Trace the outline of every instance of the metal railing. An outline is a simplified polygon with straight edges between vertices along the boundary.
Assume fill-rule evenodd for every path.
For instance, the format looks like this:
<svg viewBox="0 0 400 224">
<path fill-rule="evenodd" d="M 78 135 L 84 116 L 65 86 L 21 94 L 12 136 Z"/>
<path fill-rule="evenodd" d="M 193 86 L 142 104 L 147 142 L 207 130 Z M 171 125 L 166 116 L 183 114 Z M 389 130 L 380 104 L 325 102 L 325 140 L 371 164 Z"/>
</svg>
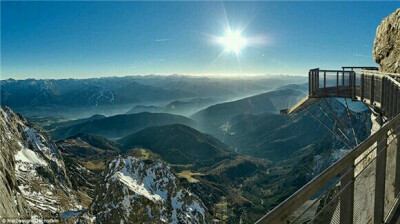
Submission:
<svg viewBox="0 0 400 224">
<path fill-rule="evenodd" d="M 400 103 L 398 99 L 400 96 L 400 75 L 392 73 L 384 73 L 373 70 L 374 67 L 343 67 L 343 70 L 322 70 L 318 68 L 312 69 L 309 72 L 309 96 L 316 98 L 334 97 L 349 98 L 354 100 L 363 102 L 387 118 L 390 119 L 400 113 Z M 364 70 L 356 71 L 353 70 L 358 68 L 362 68 Z"/>
<path fill-rule="evenodd" d="M 399 205 L 400 181 L 400 168 L 400 146 L 398 138 L 400 131 L 400 79 L 399 74 L 377 72 L 375 67 L 343 67 L 342 70 L 331 70 L 311 69 L 309 73 L 309 96 L 313 98 L 334 97 L 341 97 L 363 102 L 388 121 L 379 130 L 353 149 L 340 159 L 263 217 L 257 223 L 279 224 L 296 223 L 372 223 L 376 224 L 387 223 L 394 219 L 399 218 L 394 216 Z M 363 69 L 357 72 L 353 69 Z"/>
<path fill-rule="evenodd" d="M 309 95 L 313 97 L 341 97 L 352 98 L 352 93 L 351 91 L 354 87 L 354 77 L 355 71 L 337 70 L 322 70 L 318 68 L 309 70 Z"/>
<path fill-rule="evenodd" d="M 396 171 L 400 166 L 400 144 L 397 144 L 398 138 L 400 131 L 400 116 L 397 116 L 390 122 L 385 125 L 355 148 L 350 151 L 343 157 L 308 183 L 261 219 L 257 223 L 279 224 L 298 223 L 385 223 L 392 218 L 393 212 L 396 208 L 399 197 L 400 187 L 400 175 Z"/>
</svg>

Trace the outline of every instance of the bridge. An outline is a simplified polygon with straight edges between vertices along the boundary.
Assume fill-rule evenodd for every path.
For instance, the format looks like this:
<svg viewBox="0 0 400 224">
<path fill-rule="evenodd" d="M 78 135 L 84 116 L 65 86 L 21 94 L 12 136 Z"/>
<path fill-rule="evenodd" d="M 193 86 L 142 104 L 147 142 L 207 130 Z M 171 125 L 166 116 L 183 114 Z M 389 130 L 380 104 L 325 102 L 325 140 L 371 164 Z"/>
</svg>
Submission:
<svg viewBox="0 0 400 224">
<path fill-rule="evenodd" d="M 351 148 L 346 155 L 341 158 L 264 216 L 256 223 L 277 224 L 300 223 L 319 223 L 323 224 L 330 223 L 334 224 L 339 223 L 347 224 L 358 223 L 378 224 L 387 223 L 397 223 L 400 216 L 400 171 L 400 154 L 400 144 L 398 144 L 398 137 L 400 133 L 400 82 L 400 74 L 387 73 L 379 72 L 377 67 L 342 67 L 342 70 L 322 70 L 318 68 L 309 70 L 309 95 L 303 99 L 291 108 L 281 111 L 282 114 L 290 114 L 306 110 L 318 119 L 307 107 L 321 101 L 326 103 L 325 98 L 344 98 L 347 106 L 347 100 L 364 102 L 378 119 L 379 129 L 365 140 L 359 143 L 353 131 L 355 143 L 352 143 L 343 131 L 339 133 L 330 131 L 340 140 Z"/>
</svg>

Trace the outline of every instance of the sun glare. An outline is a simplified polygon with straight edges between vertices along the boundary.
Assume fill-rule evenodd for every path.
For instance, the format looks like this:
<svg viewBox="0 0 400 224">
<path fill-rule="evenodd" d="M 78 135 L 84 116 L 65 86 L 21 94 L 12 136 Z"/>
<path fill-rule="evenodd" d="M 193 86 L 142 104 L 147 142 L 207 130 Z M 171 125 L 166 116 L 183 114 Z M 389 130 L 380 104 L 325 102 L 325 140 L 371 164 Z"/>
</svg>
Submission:
<svg viewBox="0 0 400 224">
<path fill-rule="evenodd" d="M 219 42 L 224 45 L 226 53 L 227 52 L 233 52 L 237 54 L 239 54 L 242 48 L 243 49 L 247 44 L 247 40 L 243 37 L 242 37 L 240 32 L 238 31 L 233 31 L 229 29 L 228 28 L 226 35 L 223 37 L 221 37 Z"/>
</svg>

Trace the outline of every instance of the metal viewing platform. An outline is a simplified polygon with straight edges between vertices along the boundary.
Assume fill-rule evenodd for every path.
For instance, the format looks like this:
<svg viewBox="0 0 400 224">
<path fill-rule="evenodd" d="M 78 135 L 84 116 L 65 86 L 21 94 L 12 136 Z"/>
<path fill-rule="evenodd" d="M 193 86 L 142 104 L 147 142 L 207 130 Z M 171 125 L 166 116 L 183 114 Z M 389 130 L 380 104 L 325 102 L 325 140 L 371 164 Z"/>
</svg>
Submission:
<svg viewBox="0 0 400 224">
<path fill-rule="evenodd" d="M 309 95 L 291 108 L 281 111 L 282 114 L 296 113 L 306 109 L 311 105 L 330 97 L 350 99 L 354 101 L 364 102 L 379 119 L 380 128 L 363 142 L 357 142 L 347 154 L 317 176 L 258 221 L 256 223 L 278 224 L 299 223 L 330 223 L 334 224 L 339 223 L 347 224 L 358 223 L 367 224 L 397 223 L 400 211 L 399 207 L 400 199 L 400 144 L 398 144 L 398 138 L 400 131 L 400 90 L 400 74 L 387 73 L 379 72 L 377 67 L 342 67 L 342 70 L 322 70 L 318 68 L 309 70 Z"/>
</svg>

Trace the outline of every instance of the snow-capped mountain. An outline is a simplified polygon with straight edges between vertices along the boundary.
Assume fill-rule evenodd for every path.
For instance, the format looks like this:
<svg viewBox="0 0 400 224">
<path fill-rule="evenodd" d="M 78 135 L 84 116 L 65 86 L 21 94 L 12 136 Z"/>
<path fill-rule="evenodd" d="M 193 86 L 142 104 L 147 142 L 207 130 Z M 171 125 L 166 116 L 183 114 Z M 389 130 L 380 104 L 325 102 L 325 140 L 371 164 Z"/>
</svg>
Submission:
<svg viewBox="0 0 400 224">
<path fill-rule="evenodd" d="M 91 207 L 93 214 L 97 214 L 96 219 L 102 223 L 147 223 L 156 220 L 166 223 L 206 223 L 210 218 L 207 209 L 202 202 L 197 196 L 181 186 L 177 178 L 172 172 L 168 166 L 162 162 L 150 160 L 143 160 L 130 156 L 123 157 L 119 156 L 110 163 L 104 174 L 104 179 Z"/>
</svg>

